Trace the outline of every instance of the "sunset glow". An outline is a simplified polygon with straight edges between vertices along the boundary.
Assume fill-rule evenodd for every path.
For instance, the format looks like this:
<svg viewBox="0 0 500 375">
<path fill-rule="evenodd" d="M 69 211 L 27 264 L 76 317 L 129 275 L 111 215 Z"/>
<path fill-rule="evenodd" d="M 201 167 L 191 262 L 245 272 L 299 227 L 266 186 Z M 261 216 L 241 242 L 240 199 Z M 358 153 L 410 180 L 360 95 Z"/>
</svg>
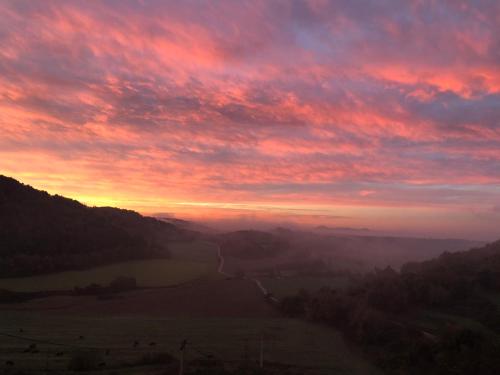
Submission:
<svg viewBox="0 0 500 375">
<path fill-rule="evenodd" d="M 391 1 L 369 2 L 316 0 L 283 2 L 257 1 L 11 1 L 0 1 L 0 172 L 40 189 L 77 199 L 91 205 L 131 208 L 147 214 L 160 213 L 207 222 L 224 220 L 364 228 L 385 232 L 440 237 L 456 237 L 489 240 L 500 236 L 500 2 L 448 1 Z"/>
</svg>

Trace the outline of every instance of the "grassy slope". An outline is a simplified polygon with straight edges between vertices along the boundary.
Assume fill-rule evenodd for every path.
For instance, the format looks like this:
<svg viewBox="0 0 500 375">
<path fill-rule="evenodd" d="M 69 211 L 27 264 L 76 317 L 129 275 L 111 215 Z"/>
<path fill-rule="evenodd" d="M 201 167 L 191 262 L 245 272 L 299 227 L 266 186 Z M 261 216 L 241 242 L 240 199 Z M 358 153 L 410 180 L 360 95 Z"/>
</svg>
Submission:
<svg viewBox="0 0 500 375">
<path fill-rule="evenodd" d="M 216 246 L 206 242 L 197 241 L 190 243 L 175 243 L 171 245 L 172 259 L 156 259 L 132 261 L 103 266 L 81 271 L 72 271 L 29 277 L 0 279 L 0 289 L 16 291 L 68 290 L 78 286 L 82 287 L 92 283 L 107 284 L 117 277 L 124 276 L 135 277 L 139 286 L 168 286 L 193 280 L 197 278 L 215 273 L 216 267 Z"/>
<path fill-rule="evenodd" d="M 40 324 L 39 318 L 33 314 L 8 313 L 2 312 L 0 316 L 0 332 L 18 335 L 18 329 L 22 326 L 24 336 L 57 342 L 69 345 L 82 345 L 111 350 L 111 355 L 105 359 L 109 366 L 118 366 L 125 361 L 132 362 L 148 352 L 167 351 L 176 356 L 180 341 L 185 338 L 189 340 L 187 359 L 203 358 L 201 353 L 214 355 L 225 360 L 241 360 L 245 352 L 251 360 L 258 360 L 260 337 L 263 332 L 266 337 L 265 346 L 265 358 L 270 361 L 315 367 L 310 371 L 303 371 L 308 374 L 373 374 L 377 373 L 370 365 L 351 351 L 337 332 L 326 328 L 297 320 L 283 319 L 244 319 L 240 318 L 226 319 L 215 318 L 209 319 L 170 318 L 164 319 L 115 318 L 95 318 L 44 316 L 44 324 Z M 64 369 L 67 365 L 69 355 L 73 349 L 40 344 L 41 355 L 22 354 L 22 350 L 30 343 L 16 339 L 0 336 L 0 361 L 11 359 L 25 368 L 44 368 L 47 353 L 50 362 L 49 369 Z M 56 351 L 65 351 L 65 356 L 61 358 L 53 356 Z M 140 341 L 141 346 L 135 349 L 131 346 L 135 340 Z M 154 348 L 148 346 L 151 341 L 157 343 Z M 85 340 L 78 340 L 79 335 L 85 335 Z"/>
</svg>

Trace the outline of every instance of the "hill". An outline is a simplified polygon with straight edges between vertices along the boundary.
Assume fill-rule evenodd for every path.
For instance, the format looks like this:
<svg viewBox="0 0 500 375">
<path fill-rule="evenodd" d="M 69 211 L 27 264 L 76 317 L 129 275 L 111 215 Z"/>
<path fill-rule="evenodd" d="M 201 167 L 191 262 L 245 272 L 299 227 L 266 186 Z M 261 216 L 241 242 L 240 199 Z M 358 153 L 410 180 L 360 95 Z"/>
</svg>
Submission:
<svg viewBox="0 0 500 375">
<path fill-rule="evenodd" d="M 74 200 L 35 189 L 8 177 L 0 175 L 0 277 L 21 276 L 85 268 L 119 261 L 157 257 L 168 257 L 167 242 L 193 236 L 193 232 L 180 229 L 175 225 L 140 215 L 133 211 L 107 207 L 88 207 Z"/>
<path fill-rule="evenodd" d="M 224 254 L 227 256 L 243 259 L 269 259 L 286 252 L 290 245 L 287 241 L 271 233 L 254 230 L 241 230 L 239 231 L 225 233 L 218 236 L 218 241 Z"/>
</svg>

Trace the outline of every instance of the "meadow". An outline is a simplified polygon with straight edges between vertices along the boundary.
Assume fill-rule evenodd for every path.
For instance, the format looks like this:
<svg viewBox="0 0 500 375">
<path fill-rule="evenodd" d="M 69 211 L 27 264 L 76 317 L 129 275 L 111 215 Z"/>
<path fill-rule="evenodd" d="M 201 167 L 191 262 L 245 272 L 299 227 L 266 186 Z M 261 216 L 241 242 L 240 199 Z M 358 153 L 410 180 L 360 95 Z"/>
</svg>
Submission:
<svg viewBox="0 0 500 375">
<path fill-rule="evenodd" d="M 190 281 L 202 277 L 215 275 L 217 262 L 216 247 L 208 242 L 195 241 L 187 243 L 174 243 L 169 246 L 172 257 L 167 259 L 152 259 L 122 262 L 110 265 L 91 268 L 86 270 L 70 271 L 36 276 L 0 279 L 0 289 L 5 289 L 20 292 L 58 290 L 70 290 L 77 286 L 83 287 L 93 283 L 105 285 L 118 277 L 134 277 L 139 287 L 161 287 L 174 285 Z"/>
<path fill-rule="evenodd" d="M 203 318 L 197 319 L 193 318 L 99 317 L 75 317 L 26 313 L 0 312 L 0 361 L 12 360 L 19 369 L 48 369 L 51 373 L 66 370 L 72 354 L 80 347 L 91 348 L 101 356 L 108 369 L 127 369 L 133 373 L 133 365 L 149 354 L 166 352 L 178 357 L 181 340 L 188 339 L 186 361 L 206 358 L 211 355 L 226 362 L 257 361 L 259 354 L 261 337 L 264 337 L 264 355 L 266 361 L 292 365 L 300 369 L 299 374 L 377 374 L 376 370 L 348 347 L 338 332 L 318 325 L 297 320 L 276 318 Z M 4 336 L 8 334 L 47 341 L 52 343 L 38 343 L 37 348 L 40 352 L 35 354 L 22 352 L 30 345 L 30 341 Z M 139 373 L 140 367 L 136 364 L 134 373 Z M 133 347 L 136 340 L 140 345 Z M 64 353 L 56 357 L 57 352 Z M 120 370 L 119 373 L 130 373 Z"/>
</svg>

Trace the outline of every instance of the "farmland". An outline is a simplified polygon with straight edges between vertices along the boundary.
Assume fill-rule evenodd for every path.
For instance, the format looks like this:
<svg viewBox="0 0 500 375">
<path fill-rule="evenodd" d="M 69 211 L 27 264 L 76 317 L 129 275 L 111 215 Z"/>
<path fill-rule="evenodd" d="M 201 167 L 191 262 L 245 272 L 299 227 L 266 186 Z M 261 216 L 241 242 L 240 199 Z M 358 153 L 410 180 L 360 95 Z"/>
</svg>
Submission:
<svg viewBox="0 0 500 375">
<path fill-rule="evenodd" d="M 78 272 L 74 272 L 21 279 L 2 280 L 4 287 L 32 290 L 36 287 L 51 289 L 65 285 L 69 287 L 89 281 L 105 283 L 117 275 L 135 276 L 141 286 L 167 286 L 176 283 L 175 287 L 132 291 L 104 300 L 91 296 L 57 296 L 32 300 L 27 302 L 2 305 L 0 311 L 0 361 L 14 363 L 16 370 L 22 370 L 30 374 L 37 374 L 48 369 L 53 373 L 68 373 L 69 364 L 78 351 L 89 351 L 95 354 L 108 370 L 126 374 L 154 374 L 165 373 L 165 364 L 145 363 L 145 359 L 165 353 L 178 357 L 178 348 L 181 340 L 187 339 L 189 343 L 186 356 L 188 366 L 193 366 L 194 361 L 212 356 L 223 361 L 230 368 L 243 363 L 256 363 L 259 354 L 261 337 L 264 343 L 266 362 L 290 365 L 292 373 L 309 374 L 376 374 L 374 368 L 348 346 L 337 331 L 303 321 L 284 318 L 269 304 L 251 281 L 238 279 L 225 279 L 216 273 L 217 258 L 215 245 L 198 241 L 190 243 L 175 243 L 168 245 L 173 259 L 130 262 Z M 38 343 L 36 353 L 24 353 L 32 342 Z"/>
<path fill-rule="evenodd" d="M 71 271 L 53 274 L 30 277 L 2 279 L 0 281 L 0 288 L 15 291 L 68 290 L 78 286 L 82 287 L 92 283 L 107 284 L 117 277 L 125 276 L 137 278 L 136 279 L 139 286 L 149 287 L 166 286 L 186 282 L 208 274 L 211 269 L 208 265 L 202 263 L 181 261 L 177 261 L 166 259 L 154 259 L 150 260 L 131 261 L 108 266 L 98 267 L 82 271 Z"/>
<path fill-rule="evenodd" d="M 0 304 L 0 310 L 33 311 L 49 313 L 72 315 L 125 316 L 171 317 L 186 316 L 199 318 L 204 317 L 253 317 L 265 318 L 278 316 L 276 310 L 263 298 L 262 294 L 250 280 L 229 280 L 214 278 L 203 278 L 195 281 L 173 287 L 137 290 L 115 295 L 111 298 L 102 299 L 95 296 L 55 296 L 31 300 L 20 303 Z"/>
<path fill-rule="evenodd" d="M 69 271 L 52 274 L 13 278 L 0 279 L 0 289 L 6 289 L 20 292 L 54 290 L 69 290 L 77 286 L 82 287 L 92 283 L 107 284 L 117 277 L 134 277 L 137 281 L 138 286 L 145 287 L 151 287 L 168 286 L 182 283 L 206 276 L 214 276 L 216 268 L 216 250 L 211 243 L 198 241 L 187 243 L 175 243 L 170 246 L 172 255 L 172 259 L 154 259 L 130 261 L 78 271 Z"/>
<path fill-rule="evenodd" d="M 148 354 L 164 352 L 177 356 L 180 342 L 184 339 L 189 341 L 186 358 L 188 361 L 212 355 L 225 361 L 257 361 L 261 337 L 264 337 L 265 359 L 270 362 L 276 362 L 305 367 L 300 369 L 300 373 L 315 374 L 376 374 L 373 368 L 351 350 L 336 331 L 297 320 L 268 318 L 260 319 L 238 318 L 177 318 L 97 317 L 43 316 L 43 325 L 36 314 L 2 312 L 0 316 L 0 333 L 42 340 L 64 345 L 60 346 L 44 343 L 37 344 L 39 353 L 35 354 L 22 352 L 30 343 L 14 337 L 0 336 L 1 361 L 12 360 L 19 369 L 35 369 L 66 370 L 71 356 L 80 347 L 85 346 L 97 352 L 104 360 L 108 369 L 120 369 L 135 363 Z M 137 365 L 134 372 L 126 373 L 143 373 Z M 104 354 L 106 349 L 110 350 L 108 356 Z M 136 341 L 140 344 L 136 347 L 132 344 Z M 56 352 L 63 352 L 61 356 L 56 356 Z M 24 333 L 19 333 L 21 327 Z"/>
<path fill-rule="evenodd" d="M 92 353 L 107 370 L 124 374 L 166 374 L 167 365 L 149 361 L 166 353 L 178 358 L 178 346 L 184 338 L 189 342 L 186 354 L 187 365 L 193 369 L 196 361 L 212 356 L 223 361 L 226 367 L 230 369 L 243 363 L 256 363 L 259 354 L 261 337 L 265 348 L 265 359 L 269 366 L 290 366 L 291 373 L 310 374 L 376 374 L 376 370 L 346 344 L 338 331 L 303 321 L 283 318 L 264 298 L 252 281 L 241 279 L 226 279 L 217 273 L 217 247 L 207 241 L 169 243 L 170 259 L 157 259 L 128 262 L 78 271 L 32 277 L 0 280 L 0 288 L 22 291 L 70 289 L 78 285 L 87 285 L 91 282 L 105 284 L 119 276 L 135 277 L 139 286 L 148 287 L 164 286 L 168 288 L 139 289 L 103 299 L 92 296 L 61 295 L 2 305 L 0 309 L 0 361 L 14 363 L 15 369 L 31 374 L 40 374 L 44 371 L 63 374 L 72 373 L 67 369 L 78 352 Z M 309 288 L 326 280 L 292 278 L 279 280 L 269 279 L 265 281 L 279 293 L 286 294 L 302 287 Z M 26 349 L 35 342 L 37 347 L 33 353 Z M 340 280 L 328 280 L 332 283 Z"/>
</svg>

